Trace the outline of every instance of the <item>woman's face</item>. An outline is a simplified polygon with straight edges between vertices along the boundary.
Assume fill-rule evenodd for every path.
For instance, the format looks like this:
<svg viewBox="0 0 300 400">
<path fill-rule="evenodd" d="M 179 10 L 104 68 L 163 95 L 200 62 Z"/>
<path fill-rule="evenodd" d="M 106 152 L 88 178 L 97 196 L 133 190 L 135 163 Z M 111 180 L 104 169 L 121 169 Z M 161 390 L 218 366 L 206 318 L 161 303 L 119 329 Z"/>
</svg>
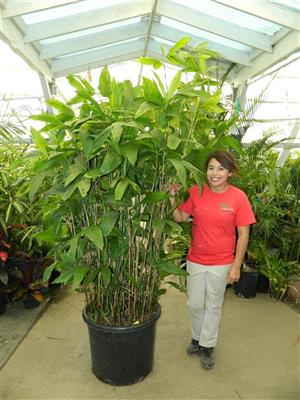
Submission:
<svg viewBox="0 0 300 400">
<path fill-rule="evenodd" d="M 227 169 L 222 166 L 217 160 L 213 158 L 209 161 L 207 169 L 207 175 L 208 183 L 211 189 L 216 192 L 220 192 L 225 191 L 228 185 L 228 180 L 232 175 L 232 173 Z"/>
</svg>

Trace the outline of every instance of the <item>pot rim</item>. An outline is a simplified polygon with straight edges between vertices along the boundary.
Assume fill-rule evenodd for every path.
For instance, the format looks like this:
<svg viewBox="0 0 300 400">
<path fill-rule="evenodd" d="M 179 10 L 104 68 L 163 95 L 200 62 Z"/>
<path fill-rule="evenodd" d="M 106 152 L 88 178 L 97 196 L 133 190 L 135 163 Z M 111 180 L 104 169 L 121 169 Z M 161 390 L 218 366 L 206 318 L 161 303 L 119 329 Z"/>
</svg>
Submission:
<svg viewBox="0 0 300 400">
<path fill-rule="evenodd" d="M 158 303 L 157 306 L 157 310 L 153 317 L 152 318 L 147 320 L 142 323 L 126 326 L 116 326 L 106 325 L 99 323 L 96 322 L 90 319 L 86 311 L 87 305 L 83 308 L 82 315 L 83 319 L 89 327 L 109 333 L 114 332 L 119 332 L 119 333 L 131 331 L 131 332 L 139 330 L 148 328 L 149 326 L 154 324 L 159 318 L 161 314 L 161 307 Z"/>
</svg>

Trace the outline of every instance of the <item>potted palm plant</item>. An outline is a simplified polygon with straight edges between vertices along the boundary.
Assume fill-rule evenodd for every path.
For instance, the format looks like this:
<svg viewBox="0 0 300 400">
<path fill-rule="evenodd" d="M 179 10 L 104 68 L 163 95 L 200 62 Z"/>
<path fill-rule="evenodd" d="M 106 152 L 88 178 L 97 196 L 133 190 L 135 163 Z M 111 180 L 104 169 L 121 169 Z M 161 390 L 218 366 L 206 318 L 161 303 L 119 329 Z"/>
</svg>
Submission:
<svg viewBox="0 0 300 400">
<path fill-rule="evenodd" d="M 181 226 L 172 221 L 167 186 L 178 180 L 184 189 L 191 178 L 201 186 L 202 180 L 200 168 L 208 152 L 219 148 L 238 147 L 238 143 L 225 133 L 234 121 L 221 104 L 221 92 L 218 81 L 207 77 L 205 61 L 214 55 L 202 46 L 187 50 L 188 38 L 184 38 L 172 48 L 166 57 L 167 61 L 176 65 L 179 69 L 167 89 L 156 73 L 153 80 L 144 77 L 142 83 L 134 87 L 130 81 L 118 82 L 111 77 L 107 68 L 103 68 L 97 89 L 80 76 L 69 76 L 68 81 L 75 89 L 77 95 L 65 104 L 53 98 L 47 102 L 58 111 L 55 115 L 42 114 L 32 118 L 46 123 L 40 131 L 32 129 L 32 138 L 36 146 L 37 156 L 31 194 L 38 193 L 43 197 L 45 212 L 44 230 L 34 237 L 51 243 L 55 262 L 48 268 L 45 279 L 56 269 L 60 274 L 55 283 L 70 284 L 84 293 L 86 302 L 83 315 L 89 329 L 93 372 L 100 379 L 115 385 L 128 385 L 143 378 L 152 370 L 155 323 L 160 314 L 159 298 L 164 292 L 160 285 L 166 277 L 184 274 L 175 261 L 181 257 L 181 253 L 166 247 L 166 239 L 172 230 L 181 231 Z M 141 59 L 145 63 L 164 68 L 164 64 L 157 60 Z M 192 79 L 187 83 L 182 83 L 182 72 L 192 72 Z M 170 284 L 178 287 L 178 282 L 166 279 Z"/>
</svg>

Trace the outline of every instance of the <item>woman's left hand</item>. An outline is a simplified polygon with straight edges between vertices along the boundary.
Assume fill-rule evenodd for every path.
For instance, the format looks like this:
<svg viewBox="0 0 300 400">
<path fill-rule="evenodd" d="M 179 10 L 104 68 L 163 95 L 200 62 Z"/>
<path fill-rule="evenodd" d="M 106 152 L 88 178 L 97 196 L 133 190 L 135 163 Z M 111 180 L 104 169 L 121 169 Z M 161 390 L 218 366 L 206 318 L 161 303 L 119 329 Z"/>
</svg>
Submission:
<svg viewBox="0 0 300 400">
<path fill-rule="evenodd" d="M 240 277 L 240 266 L 236 266 L 232 265 L 232 266 L 228 273 L 227 278 L 227 284 L 232 284 L 239 281 Z"/>
</svg>

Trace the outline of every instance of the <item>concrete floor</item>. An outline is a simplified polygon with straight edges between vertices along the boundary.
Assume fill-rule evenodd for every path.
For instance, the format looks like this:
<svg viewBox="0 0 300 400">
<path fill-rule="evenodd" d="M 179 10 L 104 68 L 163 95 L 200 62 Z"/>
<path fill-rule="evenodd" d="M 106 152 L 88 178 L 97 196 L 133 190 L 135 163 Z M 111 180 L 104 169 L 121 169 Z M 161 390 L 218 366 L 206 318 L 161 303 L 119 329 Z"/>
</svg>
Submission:
<svg viewBox="0 0 300 400">
<path fill-rule="evenodd" d="M 282 303 L 274 301 L 267 295 L 259 294 L 253 299 L 243 299 L 236 297 L 231 289 L 227 289 L 218 347 L 216 351 L 216 364 L 213 370 L 208 371 L 201 368 L 198 357 L 188 357 L 184 350 L 190 339 L 189 321 L 185 295 L 171 288 L 161 300 L 162 314 L 157 324 L 157 329 L 154 368 L 153 372 L 142 382 L 127 387 L 113 387 L 98 380 L 91 372 L 89 346 L 87 329 L 81 318 L 81 311 L 83 307 L 83 296 L 66 289 L 55 297 L 0 372 L 0 400 L 37 399 L 61 400 L 120 399 L 158 400 L 177 399 L 191 400 L 202 399 L 246 399 L 250 400 L 271 399 L 300 399 L 299 380 L 299 358 L 300 344 L 296 344 L 299 333 L 299 313 Z"/>
</svg>

